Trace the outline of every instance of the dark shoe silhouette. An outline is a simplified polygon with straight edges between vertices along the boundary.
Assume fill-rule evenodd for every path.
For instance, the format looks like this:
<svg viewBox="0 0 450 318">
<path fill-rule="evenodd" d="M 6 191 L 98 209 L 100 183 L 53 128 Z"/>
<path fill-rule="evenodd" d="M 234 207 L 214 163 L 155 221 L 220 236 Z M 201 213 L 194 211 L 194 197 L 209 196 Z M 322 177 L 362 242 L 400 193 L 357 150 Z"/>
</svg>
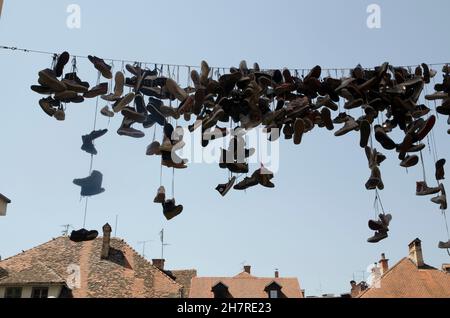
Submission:
<svg viewBox="0 0 450 318">
<path fill-rule="evenodd" d="M 83 228 L 83 229 L 78 230 L 76 231 L 72 231 L 70 236 L 70 240 L 74 242 L 79 242 L 90 241 L 95 240 L 98 236 L 98 231 L 95 230 L 89 231 Z"/>
<path fill-rule="evenodd" d="M 235 184 L 236 178 L 237 177 L 233 177 L 225 184 L 219 184 L 216 188 L 217 191 L 223 196 L 225 196 L 233 186 Z"/>
<path fill-rule="evenodd" d="M 84 151 L 92 155 L 97 155 L 97 151 L 93 143 L 94 140 L 101 137 L 107 133 L 109 131 L 106 129 L 102 130 L 100 130 L 94 131 L 87 135 L 82 136 L 82 140 L 83 144 L 81 148 Z"/>
<path fill-rule="evenodd" d="M 95 56 L 93 56 L 89 55 L 88 58 L 89 60 L 94 66 L 102 75 L 104 77 L 108 79 L 112 79 L 113 76 L 111 71 L 112 67 L 110 65 L 106 64 L 104 60 Z"/>
<path fill-rule="evenodd" d="M 58 56 L 57 61 L 54 68 L 54 71 L 57 77 L 61 77 L 62 76 L 64 67 L 68 62 L 70 58 L 70 56 L 68 52 L 64 52 Z"/>
<path fill-rule="evenodd" d="M 181 205 L 176 205 L 175 203 L 175 199 L 170 199 L 172 200 L 168 200 L 163 203 L 162 202 L 163 209 L 163 213 L 167 220 L 170 220 L 174 218 L 180 214 L 183 210 L 183 206 Z"/>
<path fill-rule="evenodd" d="M 436 173 L 435 174 L 436 180 L 440 181 L 445 179 L 445 172 L 444 167 L 446 163 L 446 161 L 445 159 L 441 159 L 437 161 L 435 165 L 436 169 Z"/>
<path fill-rule="evenodd" d="M 99 171 L 95 170 L 94 170 L 89 177 L 88 177 L 81 179 L 74 179 L 73 182 L 76 185 L 81 187 L 81 196 L 92 196 L 100 194 L 104 192 L 106 190 L 102 188 L 102 182 L 103 176 Z"/>
</svg>

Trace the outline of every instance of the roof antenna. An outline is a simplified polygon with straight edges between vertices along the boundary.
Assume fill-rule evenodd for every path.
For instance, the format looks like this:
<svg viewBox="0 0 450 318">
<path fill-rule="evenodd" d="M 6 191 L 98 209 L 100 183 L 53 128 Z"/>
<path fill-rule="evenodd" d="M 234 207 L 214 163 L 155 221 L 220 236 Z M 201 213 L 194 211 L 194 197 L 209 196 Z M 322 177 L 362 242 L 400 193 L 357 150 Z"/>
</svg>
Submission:
<svg viewBox="0 0 450 318">
<path fill-rule="evenodd" d="M 141 241 L 137 242 L 140 246 L 141 244 L 143 245 L 142 256 L 144 259 L 145 257 L 145 252 L 146 244 L 151 242 L 154 240 L 148 240 L 146 241 Z"/>
<path fill-rule="evenodd" d="M 66 225 L 62 225 L 60 226 L 64 228 L 64 230 L 62 230 L 62 235 L 65 237 L 69 236 L 68 235 L 69 229 L 74 227 L 70 224 L 64 224 Z"/>
<path fill-rule="evenodd" d="M 164 229 L 162 229 L 159 234 L 160 234 L 161 248 L 161 259 L 164 259 L 164 248 L 165 246 L 169 246 L 171 244 L 164 243 Z"/>
<path fill-rule="evenodd" d="M 114 237 L 117 238 L 117 234 L 118 220 L 118 214 L 116 214 L 115 224 L 114 231 Z"/>
</svg>

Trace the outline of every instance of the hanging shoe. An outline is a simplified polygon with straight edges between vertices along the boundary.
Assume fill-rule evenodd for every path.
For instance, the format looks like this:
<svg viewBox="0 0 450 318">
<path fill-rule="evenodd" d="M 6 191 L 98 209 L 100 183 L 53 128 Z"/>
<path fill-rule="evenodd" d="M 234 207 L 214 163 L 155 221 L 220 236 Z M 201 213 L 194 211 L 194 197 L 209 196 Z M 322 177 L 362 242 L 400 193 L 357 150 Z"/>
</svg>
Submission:
<svg viewBox="0 0 450 318">
<path fill-rule="evenodd" d="M 336 131 L 334 135 L 337 137 L 342 136 L 350 132 L 355 130 L 355 129 L 359 128 L 359 124 L 352 118 L 349 117 L 342 128 L 337 131 Z"/>
<path fill-rule="evenodd" d="M 381 126 L 377 125 L 375 128 L 375 139 L 382 145 L 384 149 L 389 150 L 397 149 L 396 148 L 397 146 L 393 140 L 387 135 L 385 131 Z"/>
<path fill-rule="evenodd" d="M 437 161 L 435 165 L 436 169 L 435 176 L 437 181 L 444 180 L 445 178 L 445 172 L 444 167 L 446 163 L 446 161 L 445 159 L 441 159 Z"/>
<path fill-rule="evenodd" d="M 416 137 L 416 141 L 420 141 L 424 139 L 431 131 L 435 125 L 436 121 L 436 116 L 433 115 L 428 118 L 423 127 L 417 132 Z"/>
<path fill-rule="evenodd" d="M 405 168 L 409 168 L 415 166 L 419 163 L 419 157 L 416 155 L 412 155 L 414 156 L 406 156 L 404 160 L 400 163 L 400 167 L 401 166 Z"/>
<path fill-rule="evenodd" d="M 129 93 L 115 102 L 113 106 L 113 111 L 116 113 L 120 112 L 132 102 L 134 101 L 135 95 L 132 91 L 131 93 Z"/>
<path fill-rule="evenodd" d="M 275 188 L 275 186 L 270 180 L 274 177 L 273 173 L 266 168 L 264 167 L 262 167 L 262 168 L 258 170 L 259 174 L 259 184 L 267 188 Z"/>
<path fill-rule="evenodd" d="M 100 112 L 103 116 L 111 118 L 114 117 L 115 113 L 112 111 L 110 109 L 108 105 L 104 106 L 100 111 Z"/>
<path fill-rule="evenodd" d="M 249 168 L 247 163 L 238 163 L 234 162 L 236 163 L 227 163 L 226 166 L 229 171 L 233 173 L 244 174 L 248 173 L 249 169 Z"/>
<path fill-rule="evenodd" d="M 69 62 L 70 57 L 69 53 L 65 51 L 66 52 L 64 52 L 58 56 L 57 61 L 53 69 L 57 77 L 61 77 L 63 73 L 64 66 Z"/>
<path fill-rule="evenodd" d="M 187 160 L 184 160 L 178 157 L 175 152 L 170 152 L 162 151 L 161 158 L 161 164 L 166 167 L 170 168 L 179 169 L 186 169 L 187 167 L 186 162 L 187 164 Z"/>
<path fill-rule="evenodd" d="M 165 194 L 166 192 L 164 187 L 162 186 L 158 188 L 157 194 L 154 199 L 154 203 L 164 203 L 165 201 L 166 196 Z"/>
<path fill-rule="evenodd" d="M 65 119 L 65 112 L 63 108 L 61 107 L 59 107 L 55 112 L 53 116 L 56 120 L 60 121 L 64 121 Z"/>
<path fill-rule="evenodd" d="M 331 114 L 330 109 L 326 108 L 322 108 L 321 113 L 321 119 L 325 125 L 326 128 L 330 131 L 334 129 L 334 127 L 333 122 L 331 118 Z"/>
<path fill-rule="evenodd" d="M 237 190 L 245 190 L 251 187 L 253 187 L 259 184 L 259 182 L 258 178 L 256 174 L 254 174 L 250 177 L 246 177 L 240 182 L 234 186 L 234 189 Z"/>
<path fill-rule="evenodd" d="M 369 123 L 367 120 L 363 120 L 360 124 L 360 146 L 361 148 L 365 148 L 367 146 L 370 136 L 371 128 Z"/>
<path fill-rule="evenodd" d="M 430 188 L 425 181 L 420 181 L 422 182 L 417 182 L 416 187 L 416 195 L 419 196 L 423 196 L 436 194 L 440 192 L 442 188 L 438 187 Z"/>
<path fill-rule="evenodd" d="M 438 248 L 441 249 L 450 249 L 450 240 L 446 242 L 439 242 Z"/>
<path fill-rule="evenodd" d="M 150 97 L 146 108 L 149 113 L 154 117 L 152 117 L 160 126 L 164 126 L 166 122 L 165 116 L 161 113 L 160 109 L 162 105 L 163 107 L 163 102 L 160 100 L 156 98 Z"/>
<path fill-rule="evenodd" d="M 61 81 L 58 79 L 54 71 L 50 69 L 46 69 L 39 72 L 39 82 L 42 86 L 50 88 L 52 91 L 57 92 L 61 92 L 67 89 L 66 85 Z"/>
<path fill-rule="evenodd" d="M 118 135 L 122 136 L 126 136 L 134 138 L 141 138 L 145 137 L 145 133 L 142 132 L 142 131 L 132 128 L 131 126 L 134 122 L 129 120 L 126 118 L 124 118 L 122 122 L 121 127 L 117 130 Z"/>
<path fill-rule="evenodd" d="M 111 71 L 112 67 L 110 65 L 106 64 L 104 60 L 95 56 L 93 56 L 89 55 L 88 58 L 91 63 L 95 65 L 94 66 L 102 75 L 103 76 L 108 79 L 112 79 L 112 75 Z"/>
<path fill-rule="evenodd" d="M 127 106 L 128 107 L 123 108 L 121 112 L 122 115 L 129 120 L 138 123 L 142 123 L 146 122 L 147 118 L 147 113 L 141 113 L 137 112 L 134 108 Z"/>
<path fill-rule="evenodd" d="M 371 169 L 371 175 L 365 186 L 367 190 L 374 190 L 377 188 L 381 190 L 385 188 L 384 187 L 381 177 L 381 173 L 378 167 L 377 166 L 373 166 Z"/>
<path fill-rule="evenodd" d="M 107 101 L 114 102 L 120 99 L 123 94 L 124 90 L 125 79 L 124 74 L 120 71 L 119 71 L 115 73 L 115 82 L 114 91 L 111 93 L 107 95 L 102 95 L 101 97 L 102 99 Z"/>
<path fill-rule="evenodd" d="M 229 183 L 223 184 L 219 184 L 215 189 L 223 196 L 225 196 L 233 186 L 235 183 L 236 179 L 237 178 L 233 176 L 228 182 Z"/>
<path fill-rule="evenodd" d="M 74 179 L 73 182 L 76 185 L 81 187 L 81 196 L 92 196 L 100 194 L 104 192 L 105 190 L 102 186 L 102 182 L 103 176 L 99 171 L 95 170 L 94 170 L 89 177 L 88 177 L 81 179 Z"/>
<path fill-rule="evenodd" d="M 95 240 L 98 236 L 99 232 L 95 230 L 89 231 L 83 228 L 83 229 L 78 230 L 76 231 L 72 231 L 70 236 L 70 240 L 74 242 L 82 242 Z"/>
<path fill-rule="evenodd" d="M 104 95 L 108 92 L 108 83 L 104 82 L 105 83 L 101 83 L 83 94 L 83 97 L 86 98 L 94 98 L 99 96 Z"/>
<path fill-rule="evenodd" d="M 82 135 L 82 139 L 83 145 L 82 143 L 81 149 L 92 155 L 97 155 L 97 151 L 93 143 L 94 140 L 99 138 L 106 134 L 109 131 L 106 129 L 102 130 L 100 130 L 94 131 L 87 135 Z"/>
<path fill-rule="evenodd" d="M 390 223 L 392 220 L 392 215 L 390 214 L 380 214 L 379 216 L 379 220 L 375 221 L 376 220 L 370 220 L 369 223 L 369 228 L 374 231 L 383 231 L 388 232 Z"/>
<path fill-rule="evenodd" d="M 170 220 L 181 214 L 183 210 L 183 206 L 181 205 L 177 205 L 176 206 L 175 199 L 170 199 L 172 200 L 168 200 L 163 203 L 162 202 L 163 209 L 163 213 L 167 220 Z"/>
<path fill-rule="evenodd" d="M 304 119 L 299 118 L 295 120 L 294 125 L 294 144 L 298 145 L 301 144 L 302 138 L 305 128 L 305 124 L 303 120 Z"/>
<path fill-rule="evenodd" d="M 388 237 L 388 233 L 383 231 L 379 231 L 375 232 L 375 235 L 367 240 L 368 243 L 377 243 L 381 241 L 382 240 L 386 239 Z"/>
<path fill-rule="evenodd" d="M 39 104 L 41 108 L 48 116 L 53 117 L 56 111 L 55 106 L 59 106 L 60 104 L 60 103 L 56 101 L 51 97 L 47 97 L 49 98 L 44 98 L 39 100 Z"/>
<path fill-rule="evenodd" d="M 161 149 L 160 151 L 161 146 L 159 142 L 158 141 L 154 141 L 147 147 L 146 154 L 147 156 L 151 156 L 155 155 L 160 156 L 161 154 Z"/>
</svg>

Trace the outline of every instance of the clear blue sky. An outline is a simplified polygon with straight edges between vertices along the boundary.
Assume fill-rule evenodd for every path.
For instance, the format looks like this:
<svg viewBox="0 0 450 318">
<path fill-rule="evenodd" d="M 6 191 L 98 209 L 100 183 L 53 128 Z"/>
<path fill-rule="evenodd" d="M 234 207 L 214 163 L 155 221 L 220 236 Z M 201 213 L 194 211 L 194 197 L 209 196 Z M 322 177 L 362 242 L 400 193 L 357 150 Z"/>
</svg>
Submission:
<svg viewBox="0 0 450 318">
<path fill-rule="evenodd" d="M 374 215 L 373 207 L 374 193 L 365 190 L 364 185 L 369 175 L 365 154 L 359 147 L 357 133 L 336 139 L 329 131 L 316 130 L 306 136 L 300 148 L 291 142 L 281 142 L 281 171 L 275 176 L 276 190 L 256 188 L 246 192 L 231 192 L 223 199 L 213 188 L 226 180 L 226 172 L 213 165 L 195 165 L 176 174 L 176 199 L 186 207 L 184 213 L 171 222 L 165 222 L 160 206 L 151 203 L 159 185 L 159 160 L 144 155 L 152 134 L 139 141 L 116 135 L 119 119 L 114 117 L 109 126 L 111 131 L 97 145 L 99 153 L 94 166 L 104 173 L 105 193 L 89 201 L 88 227 L 100 230 L 105 221 L 114 224 L 115 215 L 119 214 L 118 235 L 139 249 L 138 241 L 154 240 L 145 251 L 149 258 L 159 258 L 160 249 L 158 232 L 164 227 L 169 245 L 166 250 L 167 267 L 175 269 L 196 268 L 201 276 L 235 275 L 240 271 L 242 261 L 251 264 L 256 275 L 271 276 L 278 267 L 282 276 L 297 276 L 308 295 L 348 292 L 353 273 L 364 270 L 384 252 L 393 264 L 407 254 L 407 244 L 418 236 L 423 240 L 425 260 L 430 264 L 438 267 L 449 259 L 445 252 L 437 249 L 438 240 L 447 240 L 440 210 L 426 198 L 415 197 L 415 184 L 422 176 L 420 165 L 407 171 L 399 167 L 395 154 L 388 154 L 388 159 L 381 167 L 386 190 L 381 193 L 385 209 L 394 215 L 389 238 L 377 245 L 369 245 L 365 240 L 372 234 L 367 227 L 367 220 Z M 358 0 L 334 1 L 270 1 L 262 0 L 168 1 L 6 0 L 0 22 L 0 44 L 52 51 L 67 50 L 74 54 L 103 56 L 170 63 L 199 65 L 204 58 L 212 65 L 238 65 L 241 59 L 267 67 L 308 68 L 318 64 L 324 67 L 351 67 L 359 63 L 368 67 L 388 61 L 394 64 L 412 64 L 449 61 L 450 44 L 445 34 L 450 6 L 449 1 L 377 1 L 382 10 L 382 27 L 378 31 L 366 28 L 366 7 L 373 2 Z M 60 235 L 62 224 L 82 225 L 84 203 L 79 201 L 79 188 L 72 184 L 72 179 L 86 176 L 90 157 L 81 151 L 81 135 L 89 132 L 92 126 L 95 101 L 69 106 L 66 121 L 61 123 L 47 117 L 38 106 L 39 96 L 30 91 L 29 86 L 37 81 L 37 71 L 50 65 L 49 56 L 0 51 L 0 84 L 2 96 L 0 135 L 0 192 L 12 198 L 7 217 L 0 218 L 0 254 L 5 258 Z M 446 120 L 441 117 L 436 129 L 439 156 L 450 158 Z M 66 7 L 72 3 L 80 4 L 82 11 L 81 30 L 66 28 Z M 96 73 L 86 61 L 80 61 L 80 75 L 93 81 Z M 432 156 L 424 152 L 429 180 L 434 174 Z M 107 119 L 99 118 L 99 127 L 107 127 Z M 170 186 L 170 174 L 165 172 L 164 183 Z"/>
</svg>

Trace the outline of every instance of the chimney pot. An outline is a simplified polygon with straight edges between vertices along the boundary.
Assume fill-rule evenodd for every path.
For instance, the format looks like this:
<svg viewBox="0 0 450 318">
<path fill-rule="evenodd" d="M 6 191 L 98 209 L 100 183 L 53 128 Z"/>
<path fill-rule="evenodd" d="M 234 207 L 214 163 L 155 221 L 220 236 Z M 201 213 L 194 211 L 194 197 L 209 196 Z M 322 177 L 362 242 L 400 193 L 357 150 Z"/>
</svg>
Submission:
<svg viewBox="0 0 450 318">
<path fill-rule="evenodd" d="M 164 270 L 165 260 L 166 259 L 153 259 L 152 261 L 153 265 L 162 271 Z"/>
<path fill-rule="evenodd" d="M 381 270 L 381 275 L 383 275 L 389 270 L 389 266 L 388 261 L 390 260 L 386 259 L 384 252 L 383 254 L 382 252 L 381 256 L 381 260 L 379 262 Z"/>
<path fill-rule="evenodd" d="M 423 267 L 425 263 L 424 262 L 421 244 L 421 240 L 417 238 L 412 242 L 409 245 L 409 259 L 413 261 L 416 265 L 418 267 Z"/>
<path fill-rule="evenodd" d="M 450 273 L 450 264 L 443 264 L 442 266 L 442 270 L 447 273 Z"/>
<path fill-rule="evenodd" d="M 277 269 L 275 272 L 275 278 L 279 278 L 279 272 Z"/>
<path fill-rule="evenodd" d="M 246 273 L 251 274 L 251 266 L 247 265 L 245 267 L 244 265 L 244 270 Z"/>
<path fill-rule="evenodd" d="M 109 257 L 110 243 L 110 237 L 112 230 L 111 226 L 107 223 L 103 226 L 103 241 L 102 246 L 101 257 L 102 259 L 106 259 Z"/>
</svg>

